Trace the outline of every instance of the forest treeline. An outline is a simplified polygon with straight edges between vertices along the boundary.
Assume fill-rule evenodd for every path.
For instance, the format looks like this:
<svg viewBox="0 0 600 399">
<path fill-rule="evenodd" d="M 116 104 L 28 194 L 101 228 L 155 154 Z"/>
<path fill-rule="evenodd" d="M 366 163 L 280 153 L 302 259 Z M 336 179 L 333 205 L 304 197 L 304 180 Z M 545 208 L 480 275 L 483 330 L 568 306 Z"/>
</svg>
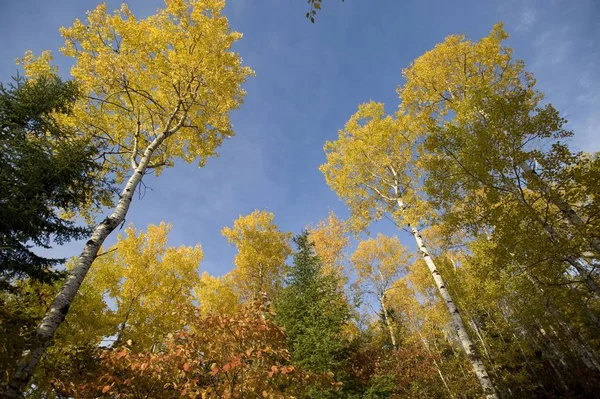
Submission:
<svg viewBox="0 0 600 399">
<path fill-rule="evenodd" d="M 222 237 L 237 250 L 232 271 L 219 277 L 202 272 L 202 247 L 167 246 L 171 225 L 123 226 L 145 175 L 159 173 L 180 159 L 204 166 L 233 133 L 229 113 L 243 105 L 244 83 L 255 74 L 230 47 L 242 36 L 230 28 L 220 0 L 166 0 L 166 7 L 146 19 L 137 19 L 125 5 L 111 14 L 103 4 L 60 32 L 66 41 L 61 53 L 74 59 L 70 81 L 61 79 L 48 51 L 36 56 L 29 52 L 19 61 L 26 75 L 0 87 L 0 364 L 2 397 L 63 398 L 555 398 L 592 398 L 600 391 L 600 156 L 571 150 L 567 143 L 572 136 L 558 110 L 544 100 L 524 62 L 514 58 L 501 22 L 478 42 L 452 34 L 405 68 L 396 112 L 387 113 L 382 103 L 365 102 L 324 148 L 326 161 L 320 168 L 327 183 L 350 210 L 346 221 L 333 214 L 314 226 L 299 226 L 296 232 L 281 231 L 272 213 L 260 209 L 239 218 L 221 230 Z M 80 255 L 69 260 L 43 258 L 34 249 L 84 238 Z M 373 223 L 383 219 L 412 236 L 411 250 L 396 236 L 365 234 Z M 116 245 L 105 247 L 105 239 L 119 229 Z"/>
</svg>

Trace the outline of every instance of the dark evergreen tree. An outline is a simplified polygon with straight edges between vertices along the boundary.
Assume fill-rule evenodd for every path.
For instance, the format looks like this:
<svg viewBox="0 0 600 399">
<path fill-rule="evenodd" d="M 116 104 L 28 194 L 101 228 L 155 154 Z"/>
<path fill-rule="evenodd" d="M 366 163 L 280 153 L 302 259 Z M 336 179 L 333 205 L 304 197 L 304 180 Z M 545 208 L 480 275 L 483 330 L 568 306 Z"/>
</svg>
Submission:
<svg viewBox="0 0 600 399">
<path fill-rule="evenodd" d="M 65 260 L 40 256 L 33 251 L 33 247 L 49 248 L 52 242 L 59 244 L 75 239 L 85 238 L 90 230 L 85 226 L 78 226 L 72 221 L 62 216 L 62 211 L 76 211 L 83 205 L 110 201 L 112 195 L 111 184 L 99 175 L 100 165 L 96 160 L 100 157 L 100 149 L 88 140 L 81 139 L 73 132 L 58 123 L 53 115 L 69 112 L 78 95 L 78 89 L 72 81 L 65 82 L 54 76 L 34 81 L 29 81 L 17 78 L 14 84 L 0 86 L 0 288 L 7 288 L 15 278 L 29 277 L 41 281 L 48 282 L 60 275 L 52 268 Z"/>
<path fill-rule="evenodd" d="M 335 276 L 323 274 L 321 262 L 314 252 L 313 246 L 308 237 L 308 232 L 304 231 L 292 239 L 298 248 L 293 257 L 293 264 L 289 269 L 286 284 L 276 302 L 277 321 L 286 331 L 289 349 L 292 356 L 292 362 L 308 370 L 318 373 L 333 373 L 336 380 L 344 382 L 346 362 L 345 352 L 346 346 L 342 336 L 343 325 L 350 319 L 351 309 Z M 339 392 L 332 388 L 331 392 L 310 392 L 310 387 L 307 387 L 308 397 L 339 397 Z"/>
</svg>

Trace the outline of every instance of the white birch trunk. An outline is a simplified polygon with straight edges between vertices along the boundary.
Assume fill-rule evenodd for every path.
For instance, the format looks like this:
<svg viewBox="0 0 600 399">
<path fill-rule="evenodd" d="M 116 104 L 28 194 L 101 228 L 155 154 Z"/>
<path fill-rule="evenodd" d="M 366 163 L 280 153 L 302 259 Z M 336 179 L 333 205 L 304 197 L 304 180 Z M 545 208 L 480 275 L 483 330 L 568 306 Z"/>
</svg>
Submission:
<svg viewBox="0 0 600 399">
<path fill-rule="evenodd" d="M 592 292 L 594 292 L 596 296 L 600 297 L 600 287 L 575 256 L 570 255 L 565 257 L 565 261 L 573 267 L 585 279 L 585 283 Z M 537 213 L 525 200 L 525 199 L 518 196 L 519 201 L 528 208 L 536 221 L 546 232 L 551 242 L 557 244 L 560 242 L 558 234 L 553 227 L 544 222 Z"/>
<path fill-rule="evenodd" d="M 444 281 L 433 260 L 430 256 L 417 229 L 411 226 L 411 230 L 416 242 L 417 247 L 429 269 L 440 294 L 451 316 L 451 321 L 463 348 L 481 385 L 487 399 L 499 399 L 495 388 L 488 374 L 485 366 L 477 352 L 474 344 L 470 337 L 457 308 L 448 290 Z"/>
<path fill-rule="evenodd" d="M 541 190 L 547 197 L 560 211 L 569 223 L 578 230 L 581 234 L 586 227 L 584 222 L 581 218 L 568 202 L 567 202 L 559 195 L 554 192 L 551 187 L 546 184 L 535 171 L 530 168 L 526 161 L 521 164 L 521 166 L 527 177 L 531 178 L 541 189 Z M 600 237 L 588 236 L 587 238 L 592 248 L 596 252 L 596 256 L 600 255 Z"/>
<path fill-rule="evenodd" d="M 552 356 L 559 361 L 563 368 L 567 368 L 567 363 L 564 354 L 560 351 L 546 331 L 538 320 L 536 320 L 538 325 L 537 327 L 539 332 L 541 336 L 544 341 L 545 346 L 549 348 L 552 353 Z"/>
<path fill-rule="evenodd" d="M 557 322 L 563 331 L 564 336 L 567 338 L 568 345 L 574 348 L 577 354 L 586 367 L 592 370 L 600 371 L 600 361 L 592 349 L 588 347 L 585 341 L 577 331 L 571 328 L 551 302 L 547 302 L 546 305 L 547 309 Z M 545 293 L 543 289 L 533 277 L 526 271 L 526 275 L 530 282 L 543 294 Z"/>
<path fill-rule="evenodd" d="M 23 352 L 4 395 L 8 398 L 18 398 L 26 387 L 37 365 L 41 359 L 47 346 L 49 346 L 58 328 L 63 322 L 68 312 L 69 308 L 100 248 L 106 239 L 124 220 L 136 189 L 143 177 L 147 169 L 154 152 L 168 136 L 170 132 L 164 132 L 155 138 L 145 150 L 139 163 L 130 177 L 121 193 L 120 198 L 112 214 L 101 222 L 94 230 L 90 239 L 86 242 L 75 267 L 71 271 L 63 285 L 36 329 L 36 340 L 31 348 Z"/>
<path fill-rule="evenodd" d="M 534 329 L 537 330 L 537 335 L 530 332 L 524 329 L 524 335 L 528 336 L 537 349 L 542 353 L 543 358 L 547 360 L 550 365 L 555 373 L 563 389 L 567 392 L 569 391 L 569 388 L 564 380 L 562 371 L 558 368 L 554 360 L 558 358 L 557 357 L 556 353 L 547 345 L 547 341 L 545 336 L 545 331 L 539 327 L 539 321 L 538 326 Z M 538 335 L 540 337 L 545 341 L 541 343 L 538 339 Z"/>
<path fill-rule="evenodd" d="M 392 324 L 388 314 L 387 308 L 385 304 L 385 294 L 381 294 L 383 295 L 378 295 L 378 297 L 383 313 L 385 322 L 389 332 L 391 341 L 393 346 L 394 350 L 397 350 L 397 345 L 395 337 L 395 332 Z"/>
<path fill-rule="evenodd" d="M 600 287 L 595 280 L 580 262 L 573 256 L 566 257 L 567 262 L 577 270 L 578 274 L 584 278 L 586 284 L 591 291 L 598 297 L 600 297 Z"/>
<path fill-rule="evenodd" d="M 485 341 L 478 326 L 477 325 L 474 320 L 467 315 L 469 319 L 469 323 L 481 343 L 482 348 L 486 358 L 491 361 L 492 360 Z"/>
<path fill-rule="evenodd" d="M 424 346 L 427 351 L 432 357 L 433 362 L 439 377 L 443 383 L 445 388 L 449 394 L 450 398 L 454 399 L 454 396 L 444 377 L 440 366 L 435 358 L 435 356 L 430 349 L 428 344 L 426 340 L 421 333 L 417 327 L 417 333 L 419 336 Z"/>
</svg>

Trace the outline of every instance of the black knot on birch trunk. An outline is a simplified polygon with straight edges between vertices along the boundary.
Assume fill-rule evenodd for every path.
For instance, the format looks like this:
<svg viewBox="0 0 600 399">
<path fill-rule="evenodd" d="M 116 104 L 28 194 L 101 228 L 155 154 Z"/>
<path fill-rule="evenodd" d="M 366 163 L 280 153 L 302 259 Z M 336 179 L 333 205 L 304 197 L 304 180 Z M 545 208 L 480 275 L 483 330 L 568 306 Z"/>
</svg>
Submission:
<svg viewBox="0 0 600 399">
<path fill-rule="evenodd" d="M 116 220 L 116 218 L 111 217 L 107 217 L 102 223 L 110 229 L 115 229 L 118 224 L 118 220 Z"/>
<path fill-rule="evenodd" d="M 66 304 L 62 306 L 59 310 L 63 318 L 63 320 L 66 316 L 68 312 L 70 307 L 70 303 L 66 303 Z"/>
</svg>

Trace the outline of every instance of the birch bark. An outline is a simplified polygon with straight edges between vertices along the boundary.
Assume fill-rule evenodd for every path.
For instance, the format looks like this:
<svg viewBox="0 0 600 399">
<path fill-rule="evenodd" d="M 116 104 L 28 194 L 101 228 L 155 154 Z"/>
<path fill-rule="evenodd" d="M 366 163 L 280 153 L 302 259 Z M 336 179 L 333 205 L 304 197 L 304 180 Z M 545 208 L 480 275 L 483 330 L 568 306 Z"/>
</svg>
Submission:
<svg viewBox="0 0 600 399">
<path fill-rule="evenodd" d="M 475 346 L 469 335 L 460 315 L 459 311 L 454 302 L 438 269 L 430 256 L 419 232 L 416 227 L 411 227 L 411 231 L 416 241 L 417 247 L 430 271 L 439 292 L 450 314 L 452 324 L 458 336 L 459 340 L 476 375 L 487 399 L 499 399 L 495 388 L 488 374 L 485 366 L 476 350 Z"/>
<path fill-rule="evenodd" d="M 454 399 L 455 397 L 447 383 L 445 378 L 444 377 L 442 372 L 440 366 L 434 356 L 426 340 L 421 333 L 417 327 L 417 333 L 419 336 L 427 352 L 432 356 L 434 365 L 438 374 L 438 375 L 443 383 L 445 388 L 449 394 L 450 398 Z"/>
<path fill-rule="evenodd" d="M 499 399 L 498 395 L 485 366 L 479 355 L 473 342 L 470 337 L 459 312 L 443 279 L 428 251 L 417 228 L 413 226 L 408 225 L 415 240 L 418 250 L 421 254 L 434 280 L 436 286 L 449 312 L 451 318 L 451 322 L 457 334 L 462 347 L 484 392 L 486 399 Z M 398 176 L 397 171 L 390 169 L 396 184 L 393 188 L 396 197 L 395 201 L 400 210 L 404 210 L 406 207 L 400 196 Z"/>
<path fill-rule="evenodd" d="M 531 179 L 535 184 L 539 186 L 541 190 L 547 197 L 560 211 L 569 223 L 578 230 L 580 233 L 585 231 L 585 223 L 573 208 L 559 195 L 553 191 L 551 187 L 546 184 L 535 171 L 531 169 L 527 162 L 524 162 L 520 165 L 525 173 L 525 176 Z M 588 236 L 589 243 L 596 255 L 600 255 L 600 238 L 591 236 Z"/>
<path fill-rule="evenodd" d="M 26 387 L 37 365 L 41 359 L 46 349 L 50 344 L 58 328 L 64 321 L 70 306 L 106 238 L 123 222 L 128 211 L 135 191 L 144 176 L 154 152 L 164 141 L 177 130 L 180 124 L 172 130 L 167 130 L 159 135 L 148 145 L 121 193 L 120 198 L 112 214 L 102 221 L 94 230 L 91 237 L 86 243 L 75 266 L 72 270 L 36 329 L 36 339 L 33 346 L 23 352 L 11 379 L 5 394 L 7 398 L 18 398 Z"/>
<path fill-rule="evenodd" d="M 569 255 L 565 257 L 565 261 L 573 267 L 584 279 L 585 283 L 591 291 L 595 293 L 596 296 L 600 297 L 600 288 L 594 279 L 590 274 L 575 256 Z M 525 199 L 517 194 L 518 200 L 526 207 L 527 207 L 533 217 L 536 221 L 544 230 L 547 234 L 549 239 L 554 245 L 560 243 L 558 234 L 554 228 L 547 223 L 544 222 L 538 214 L 525 200 Z"/>
<path fill-rule="evenodd" d="M 397 349 L 397 345 L 395 337 L 395 332 L 389 316 L 387 308 L 385 302 L 385 294 L 380 294 L 382 295 L 378 295 L 378 297 L 384 317 L 385 322 L 389 332 L 392 345 L 395 351 Z"/>
</svg>

